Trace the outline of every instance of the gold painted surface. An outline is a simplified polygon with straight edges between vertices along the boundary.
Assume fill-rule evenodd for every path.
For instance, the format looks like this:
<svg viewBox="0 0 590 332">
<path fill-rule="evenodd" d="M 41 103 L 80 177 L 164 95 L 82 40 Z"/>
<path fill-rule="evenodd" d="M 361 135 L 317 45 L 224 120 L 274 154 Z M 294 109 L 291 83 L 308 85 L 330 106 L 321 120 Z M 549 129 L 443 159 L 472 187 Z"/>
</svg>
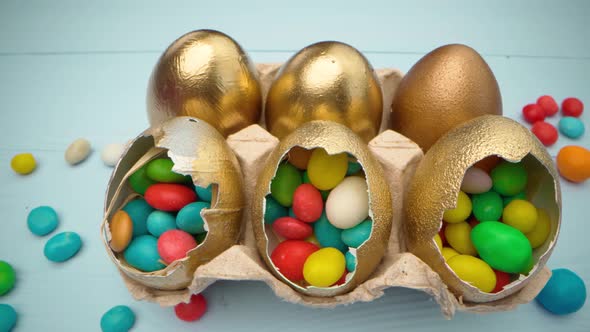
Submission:
<svg viewBox="0 0 590 332">
<path fill-rule="evenodd" d="M 480 55 L 473 49 L 464 45 L 455 44 L 440 47 L 427 54 L 414 65 L 401 81 L 392 104 L 391 128 L 416 142 L 426 152 L 444 134 L 461 123 L 479 116 L 489 114 L 502 115 L 502 103 L 498 84 L 490 68 Z"/>
<path fill-rule="evenodd" d="M 220 32 L 211 30 L 198 30 L 186 34 L 174 41 L 162 55 L 153 69 L 147 92 L 147 109 L 150 125 L 158 125 L 175 116 L 191 116 L 204 120 L 214 127 L 225 137 L 259 121 L 262 109 L 261 89 L 256 68 L 240 45 L 228 36 Z"/>
<path fill-rule="evenodd" d="M 386 250 L 392 225 L 392 212 L 390 191 L 385 179 L 382 167 L 373 156 L 364 142 L 347 127 L 333 122 L 325 121 L 313 121 L 304 124 L 294 132 L 283 139 L 270 155 L 259 176 L 253 198 L 251 219 L 258 250 L 269 269 L 275 276 L 299 292 L 310 296 L 329 297 L 349 292 L 369 277 L 381 261 Z M 355 156 L 363 167 L 368 185 L 370 215 L 373 221 L 373 227 L 370 239 L 357 249 L 357 267 L 351 280 L 342 286 L 338 287 L 322 288 L 314 287 L 304 288 L 290 281 L 277 272 L 269 258 L 274 248 L 272 244 L 273 236 L 267 236 L 264 223 L 264 199 L 270 192 L 270 184 L 280 163 L 286 156 L 290 149 L 296 146 L 311 149 L 319 147 L 323 148 L 330 154 L 348 152 Z"/>
<path fill-rule="evenodd" d="M 265 118 L 268 131 L 281 140 L 304 123 L 314 120 L 329 120 L 345 125 L 367 142 L 378 134 L 382 118 L 383 98 L 380 85 L 372 66 L 362 54 L 351 46 L 337 42 L 320 42 L 302 49 L 283 65 L 270 87 L 265 107 Z"/>
<path fill-rule="evenodd" d="M 528 129 L 510 119 L 500 116 L 487 115 L 472 120 L 452 130 L 440 139 L 428 152 L 417 169 L 409 189 L 405 209 L 406 216 L 405 227 L 409 250 L 434 269 L 453 292 L 468 302 L 487 302 L 499 300 L 515 293 L 526 285 L 544 266 L 554 247 L 559 232 L 561 213 L 561 193 L 558 174 L 551 158 L 547 151 Z M 443 212 L 455 207 L 462 180 L 467 169 L 480 160 L 492 155 L 496 155 L 513 162 L 522 160 L 529 173 L 529 182 L 527 186 L 527 195 L 533 203 L 547 210 L 551 218 L 552 228 L 551 233 L 545 244 L 533 251 L 533 255 L 538 261 L 533 270 L 526 278 L 512 284 L 500 292 L 493 294 L 483 292 L 458 278 L 447 266 L 433 239 L 440 229 Z"/>
</svg>

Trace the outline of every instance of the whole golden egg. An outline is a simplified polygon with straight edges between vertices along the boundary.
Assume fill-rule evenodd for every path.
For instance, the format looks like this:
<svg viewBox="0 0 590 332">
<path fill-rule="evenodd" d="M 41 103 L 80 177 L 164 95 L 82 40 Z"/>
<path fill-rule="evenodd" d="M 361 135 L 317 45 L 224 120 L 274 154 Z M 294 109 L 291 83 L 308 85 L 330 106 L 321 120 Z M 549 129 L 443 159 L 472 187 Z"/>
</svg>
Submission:
<svg viewBox="0 0 590 332">
<path fill-rule="evenodd" d="M 208 262 L 237 242 L 239 237 L 242 217 L 242 210 L 245 205 L 240 167 L 234 154 L 218 131 L 203 120 L 189 117 L 176 117 L 144 132 L 132 141 L 116 166 L 107 187 L 105 202 L 105 212 L 101 235 L 109 256 L 119 269 L 126 275 L 145 286 L 162 290 L 177 290 L 187 287 L 193 279 L 193 274 L 197 267 Z M 191 176 L 194 184 L 204 188 L 213 185 L 211 207 L 201 213 L 206 224 L 207 234 L 203 242 L 188 252 L 186 258 L 175 261 L 161 270 L 153 272 L 142 272 L 126 263 L 123 254 L 114 252 L 108 244 L 111 238 L 110 229 L 110 222 L 117 211 L 130 200 L 139 196 L 128 183 L 129 176 L 152 160 L 167 155 L 174 163 L 174 172 Z"/>
<path fill-rule="evenodd" d="M 366 58 L 357 50 L 349 45 L 338 42 L 320 42 L 304 48 L 287 61 L 282 67 L 270 87 L 265 106 L 265 120 L 269 132 L 280 139 L 286 136 L 304 123 L 314 120 L 329 120 L 345 125 L 367 142 L 377 135 L 381 124 L 383 100 L 380 84 L 372 67 Z"/>
<path fill-rule="evenodd" d="M 479 116 L 488 114 L 497 115 L 502 115 L 502 103 L 499 88 L 493 73 L 482 57 L 473 49 L 464 45 L 454 44 L 440 47 L 427 54 L 416 63 L 403 78 L 398 88 L 392 105 L 391 128 L 416 142 L 426 152 L 445 133 L 463 122 Z"/>
<path fill-rule="evenodd" d="M 225 137 L 259 121 L 262 109 L 261 89 L 256 69 L 247 54 L 238 43 L 228 36 L 220 32 L 211 30 L 199 30 L 185 34 L 170 45 L 160 58 L 154 68 L 149 83 L 147 93 L 147 111 L 150 124 L 157 125 L 172 117 L 179 116 L 191 116 L 204 120 L 217 129 Z"/>
<path fill-rule="evenodd" d="M 547 151 L 529 130 L 511 119 L 500 116 L 487 115 L 469 121 L 452 130 L 438 140 L 425 155 L 415 173 L 409 189 L 405 206 L 405 226 L 408 249 L 435 270 L 454 293 L 469 302 L 490 302 L 504 298 L 522 289 L 544 266 L 554 247 L 559 232 L 561 215 L 561 194 L 558 174 L 551 157 Z M 522 161 L 528 172 L 527 198 L 536 206 L 546 210 L 550 218 L 551 230 L 547 239 L 543 244 L 532 251 L 536 264 L 526 277 L 518 279 L 497 293 L 486 293 L 459 278 L 448 266 L 435 242 L 434 238 L 441 228 L 443 214 L 446 210 L 455 208 L 464 173 L 477 162 L 491 156 L 497 156 L 512 162 Z"/>
</svg>

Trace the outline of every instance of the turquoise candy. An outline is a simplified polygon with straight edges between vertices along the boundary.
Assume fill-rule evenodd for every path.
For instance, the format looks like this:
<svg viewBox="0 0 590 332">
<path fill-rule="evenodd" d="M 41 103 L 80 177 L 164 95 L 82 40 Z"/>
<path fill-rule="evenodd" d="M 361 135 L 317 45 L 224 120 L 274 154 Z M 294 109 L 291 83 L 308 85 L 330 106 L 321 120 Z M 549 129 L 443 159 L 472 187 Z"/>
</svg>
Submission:
<svg viewBox="0 0 590 332">
<path fill-rule="evenodd" d="M 585 130 L 584 123 L 579 119 L 575 117 L 563 117 L 559 122 L 558 127 L 560 132 L 565 136 L 569 138 L 576 139 L 580 137 L 584 134 Z"/>
<path fill-rule="evenodd" d="M 298 218 L 296 217 L 293 209 L 292 207 L 288 209 L 288 216 L 296 219 Z"/>
<path fill-rule="evenodd" d="M 495 167 L 491 172 L 491 176 L 493 185 L 492 187 L 494 191 L 504 196 L 512 196 L 524 191 L 528 180 L 527 172 L 522 163 L 513 163 L 505 161 Z"/>
<path fill-rule="evenodd" d="M 211 202 L 212 198 L 212 184 L 210 184 L 207 188 L 199 187 L 200 186 L 195 186 L 195 190 L 199 199 L 206 202 Z"/>
<path fill-rule="evenodd" d="M 154 209 L 142 198 L 137 198 L 127 203 L 123 208 L 124 211 L 128 213 L 133 223 L 133 237 L 144 235 L 148 234 L 147 223 L 147 219 L 149 215 Z"/>
<path fill-rule="evenodd" d="M 0 304 L 0 332 L 8 332 L 12 330 L 15 326 L 17 321 L 18 316 L 17 313 L 13 307 L 7 304 Z"/>
<path fill-rule="evenodd" d="M 472 195 L 472 210 L 474 215 L 478 221 L 498 221 L 502 215 L 504 206 L 503 201 L 500 195 L 493 191 L 489 191 L 481 194 L 476 194 Z"/>
<path fill-rule="evenodd" d="M 166 266 L 160 262 L 160 258 L 157 247 L 157 238 L 151 235 L 143 235 L 136 238 L 134 238 L 124 252 L 124 257 L 127 263 L 137 269 L 146 272 L 151 272 L 163 269 Z"/>
<path fill-rule="evenodd" d="M 313 224 L 315 236 L 319 243 L 323 247 L 332 247 L 344 252 L 348 249 L 345 243 L 342 241 L 341 236 L 342 230 L 333 226 L 327 218 L 325 211 L 324 211 L 319 219 Z"/>
<path fill-rule="evenodd" d="M 160 237 L 162 233 L 169 230 L 176 229 L 176 218 L 172 213 L 156 210 L 148 214 L 147 223 L 148 232 L 156 237 Z"/>
<path fill-rule="evenodd" d="M 351 228 L 343 230 L 341 234 L 342 241 L 348 246 L 353 248 L 357 248 L 361 245 L 367 240 L 369 239 L 372 229 L 372 220 L 366 220 Z"/>
<path fill-rule="evenodd" d="M 329 196 L 330 190 L 320 190 L 320 193 L 324 202 L 327 198 Z M 308 176 L 307 171 L 304 171 L 303 175 L 302 176 L 303 183 L 311 183 Z"/>
<path fill-rule="evenodd" d="M 265 207 L 264 220 L 265 224 L 271 224 L 277 219 L 283 217 L 287 215 L 287 209 L 278 203 L 271 195 L 267 195 L 266 198 Z"/>
<path fill-rule="evenodd" d="M 135 314 L 128 306 L 120 305 L 112 308 L 105 313 L 102 317 L 100 322 L 101 330 L 104 332 L 126 332 L 130 330 L 135 323 Z"/>
<path fill-rule="evenodd" d="M 206 202 L 194 202 L 187 205 L 180 210 L 177 215 L 176 220 L 176 224 L 178 228 L 192 234 L 197 234 L 205 232 L 204 225 L 204 221 L 200 214 L 203 209 L 210 209 L 210 204 Z"/>
<path fill-rule="evenodd" d="M 204 242 L 206 237 L 208 233 L 209 232 L 202 232 L 204 233 L 196 234 L 194 237 L 198 244 L 200 244 Z"/>
<path fill-rule="evenodd" d="M 516 199 L 527 200 L 527 197 L 525 192 L 524 191 L 512 196 L 503 197 L 503 204 L 504 208 L 506 206 L 512 201 Z"/>
<path fill-rule="evenodd" d="M 40 206 L 31 210 L 27 218 L 27 224 L 30 231 L 35 235 L 39 236 L 43 236 L 48 234 L 52 232 L 57 228 L 59 220 L 56 211 L 52 208 L 48 206 Z"/>
<path fill-rule="evenodd" d="M 144 195 L 148 187 L 156 183 L 156 182 L 148 177 L 146 172 L 147 164 L 137 170 L 129 177 L 128 181 L 132 189 L 137 193 L 141 195 Z"/>
<path fill-rule="evenodd" d="M 362 166 L 357 162 L 356 158 L 353 157 L 349 155 L 348 167 L 346 175 L 349 176 L 353 175 L 359 172 L 362 168 Z"/>
<path fill-rule="evenodd" d="M 293 196 L 296 189 L 302 182 L 302 177 L 299 171 L 292 165 L 288 163 L 283 163 L 278 167 L 275 175 L 271 182 L 271 196 L 284 207 L 290 207 L 293 202 Z"/>
<path fill-rule="evenodd" d="M 356 268 L 356 263 L 357 265 L 356 258 L 350 251 L 347 251 L 345 255 L 346 267 L 347 271 L 349 272 L 353 272 Z"/>
<path fill-rule="evenodd" d="M 57 234 L 48 240 L 44 248 L 44 254 L 48 260 L 55 262 L 63 262 L 71 258 L 78 253 L 82 245 L 82 242 L 80 237 L 77 233 L 73 232 L 63 232 L 58 234 Z"/>
<path fill-rule="evenodd" d="M 577 274 L 570 270 L 566 269 L 553 269 L 551 277 L 540 293 L 537 295 L 536 300 L 540 305 L 550 312 L 556 315 L 564 315 L 576 312 L 582 308 L 586 299 L 586 288 L 583 280 Z"/>
<path fill-rule="evenodd" d="M 509 273 L 519 273 L 527 268 L 531 261 L 532 253 L 532 249 L 530 243 L 525 235 L 520 231 L 510 226 L 500 222 L 482 222 L 473 228 L 470 235 L 473 244 L 481 258 L 494 269 Z"/>
</svg>

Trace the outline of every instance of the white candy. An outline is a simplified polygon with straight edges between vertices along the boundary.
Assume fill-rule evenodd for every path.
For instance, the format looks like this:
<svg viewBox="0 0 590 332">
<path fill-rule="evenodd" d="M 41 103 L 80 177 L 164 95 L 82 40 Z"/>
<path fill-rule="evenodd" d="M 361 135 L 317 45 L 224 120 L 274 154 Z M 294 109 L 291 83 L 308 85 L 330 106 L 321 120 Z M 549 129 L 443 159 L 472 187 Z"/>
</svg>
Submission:
<svg viewBox="0 0 590 332">
<path fill-rule="evenodd" d="M 89 141 L 82 138 L 77 139 L 69 145 L 65 152 L 65 159 L 70 165 L 74 165 L 79 163 L 85 160 L 89 155 L 91 151 L 91 146 Z"/>
<path fill-rule="evenodd" d="M 120 158 L 122 154 L 126 147 L 126 145 L 121 143 L 113 143 L 106 145 L 103 149 L 101 153 L 101 158 L 105 165 L 110 167 L 114 167 Z"/>
<path fill-rule="evenodd" d="M 368 217 L 369 210 L 368 191 L 366 180 L 357 176 L 352 176 L 346 178 L 331 191 L 326 202 L 326 215 L 330 223 L 334 226 L 341 229 L 346 229 L 354 227 L 363 221 Z"/>
<path fill-rule="evenodd" d="M 472 194 L 476 194 L 483 193 L 489 191 L 492 187 L 492 180 L 490 176 L 484 171 L 476 167 L 470 167 L 466 172 L 461 186 L 461 190 L 466 193 Z"/>
</svg>

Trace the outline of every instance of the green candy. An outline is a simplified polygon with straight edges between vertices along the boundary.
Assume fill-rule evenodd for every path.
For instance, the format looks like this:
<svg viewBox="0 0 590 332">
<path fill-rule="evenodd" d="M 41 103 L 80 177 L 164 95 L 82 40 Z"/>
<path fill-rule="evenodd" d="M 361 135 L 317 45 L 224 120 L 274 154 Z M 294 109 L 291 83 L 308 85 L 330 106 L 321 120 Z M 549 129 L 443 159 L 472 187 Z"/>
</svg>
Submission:
<svg viewBox="0 0 590 332">
<path fill-rule="evenodd" d="M 500 222 L 483 222 L 474 227 L 471 233 L 471 240 L 481 258 L 493 268 L 508 273 L 519 273 L 527 268 L 532 258 L 532 248 L 526 236 L 517 229 Z"/>
<path fill-rule="evenodd" d="M 322 197 L 323 201 L 326 201 L 328 196 L 330 192 L 330 190 L 320 190 L 320 193 Z M 308 176 L 307 171 L 304 171 L 302 177 L 303 183 L 308 184 L 306 183 L 311 183 Z"/>
<path fill-rule="evenodd" d="M 158 182 L 171 183 L 183 183 L 190 182 L 190 177 L 173 172 L 172 169 L 174 165 L 173 161 L 167 158 L 159 158 L 151 161 L 147 164 L 146 175 L 151 179 Z"/>
<path fill-rule="evenodd" d="M 346 175 L 349 176 L 353 175 L 359 172 L 362 168 L 362 166 L 358 163 L 354 157 L 352 157 L 349 155 L 348 167 Z"/>
<path fill-rule="evenodd" d="M 477 220 L 481 222 L 486 221 L 498 221 L 502 215 L 503 211 L 503 202 L 501 196 L 497 193 L 493 191 L 489 191 L 481 194 L 474 194 L 472 197 L 472 205 L 473 213 Z"/>
<path fill-rule="evenodd" d="M 300 173 L 295 167 L 288 163 L 283 163 L 278 168 L 274 178 L 272 179 L 271 186 L 271 195 L 278 203 L 285 207 L 290 207 L 293 202 L 293 195 L 298 186 L 302 184 L 302 178 Z"/>
<path fill-rule="evenodd" d="M 287 216 L 287 209 L 283 206 L 278 203 L 272 196 L 268 195 L 266 198 L 266 203 L 265 207 L 264 220 L 265 224 L 272 224 L 277 219 L 282 217 Z"/>
<path fill-rule="evenodd" d="M 522 163 L 512 163 L 504 161 L 494 168 L 491 172 L 491 176 L 493 184 L 493 190 L 504 196 L 512 196 L 522 192 L 525 188 L 527 183 L 528 177 L 527 173 Z"/>
<path fill-rule="evenodd" d="M 16 275 L 14 270 L 10 264 L 4 261 L 0 261 L 0 296 L 1 296 L 9 292 L 15 285 Z"/>
<path fill-rule="evenodd" d="M 128 180 L 131 187 L 135 192 L 143 196 L 150 185 L 157 183 L 151 179 L 147 176 L 146 171 L 147 165 L 144 165 L 133 173 Z"/>
<path fill-rule="evenodd" d="M 516 199 L 527 200 L 526 193 L 523 191 L 515 195 L 506 197 L 503 198 L 503 204 L 504 208 L 506 206 L 512 201 Z"/>
</svg>

